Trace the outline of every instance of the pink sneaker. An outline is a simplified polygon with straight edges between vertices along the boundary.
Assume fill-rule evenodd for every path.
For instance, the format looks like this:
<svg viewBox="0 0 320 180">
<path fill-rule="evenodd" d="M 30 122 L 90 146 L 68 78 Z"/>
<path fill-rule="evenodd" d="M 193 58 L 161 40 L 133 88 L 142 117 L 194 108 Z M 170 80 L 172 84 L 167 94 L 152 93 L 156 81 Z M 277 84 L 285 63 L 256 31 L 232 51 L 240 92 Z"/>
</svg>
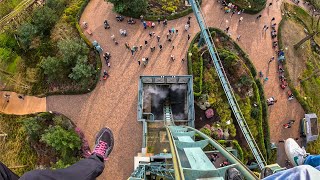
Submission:
<svg viewBox="0 0 320 180">
<path fill-rule="evenodd" d="M 114 141 L 113 134 L 111 130 L 112 129 L 106 128 L 102 128 L 97 135 L 96 138 L 95 146 L 93 151 L 92 154 L 96 154 L 101 156 L 106 160 L 112 151 L 114 145 Z"/>
</svg>

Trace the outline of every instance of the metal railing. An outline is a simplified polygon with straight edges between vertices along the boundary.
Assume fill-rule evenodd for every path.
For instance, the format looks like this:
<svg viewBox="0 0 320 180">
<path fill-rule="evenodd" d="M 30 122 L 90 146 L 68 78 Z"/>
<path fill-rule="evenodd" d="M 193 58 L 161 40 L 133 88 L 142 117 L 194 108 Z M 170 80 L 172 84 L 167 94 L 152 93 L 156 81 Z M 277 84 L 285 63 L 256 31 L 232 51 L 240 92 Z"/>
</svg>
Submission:
<svg viewBox="0 0 320 180">
<path fill-rule="evenodd" d="M 205 41 L 209 50 L 214 66 L 226 95 L 230 106 L 234 114 L 242 132 L 261 170 L 266 166 L 265 160 L 256 143 L 244 118 L 239 106 L 237 102 L 231 86 L 228 80 L 217 51 L 213 43 L 214 42 L 210 34 L 208 27 L 205 22 L 201 11 L 199 7 L 200 7 L 198 3 L 194 0 L 189 0 L 201 30 L 202 37 Z"/>
</svg>

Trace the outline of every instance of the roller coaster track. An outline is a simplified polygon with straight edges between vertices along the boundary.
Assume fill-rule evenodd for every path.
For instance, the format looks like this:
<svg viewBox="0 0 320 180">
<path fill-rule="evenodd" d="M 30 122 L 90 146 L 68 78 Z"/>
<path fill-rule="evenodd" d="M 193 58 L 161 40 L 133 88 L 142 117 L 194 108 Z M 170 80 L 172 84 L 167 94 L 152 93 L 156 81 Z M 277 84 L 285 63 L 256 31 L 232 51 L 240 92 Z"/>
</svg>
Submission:
<svg viewBox="0 0 320 180">
<path fill-rule="evenodd" d="M 234 94 L 225 72 L 222 64 L 218 55 L 218 53 L 213 42 L 214 42 L 209 31 L 208 27 L 205 22 L 204 17 L 200 9 L 199 3 L 194 0 L 188 0 L 192 8 L 197 20 L 201 30 L 201 34 L 207 45 L 209 51 L 216 71 L 228 100 L 230 106 L 233 112 L 241 130 L 254 156 L 261 171 L 266 165 L 265 159 L 259 149 L 259 148 L 254 139 L 247 124 L 241 111 Z"/>
<path fill-rule="evenodd" d="M 36 0 L 25 0 L 23 1 L 15 7 L 15 9 L 8 14 L 2 18 L 0 20 L 0 28 L 14 18 L 18 15 L 23 11 L 32 5 L 35 1 Z"/>
</svg>

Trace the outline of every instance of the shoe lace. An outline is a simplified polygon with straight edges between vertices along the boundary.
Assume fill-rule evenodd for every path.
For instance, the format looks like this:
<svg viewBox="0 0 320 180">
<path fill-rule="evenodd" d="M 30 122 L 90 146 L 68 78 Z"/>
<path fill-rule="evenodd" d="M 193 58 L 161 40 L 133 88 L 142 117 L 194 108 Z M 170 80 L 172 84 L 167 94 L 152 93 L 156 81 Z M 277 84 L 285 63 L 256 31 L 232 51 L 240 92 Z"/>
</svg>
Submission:
<svg viewBox="0 0 320 180">
<path fill-rule="evenodd" d="M 295 149 L 295 153 L 296 151 L 300 156 L 305 157 L 307 156 L 307 154 L 304 148 L 303 146 L 303 148 Z"/>
<path fill-rule="evenodd" d="M 95 147 L 94 152 L 95 153 L 101 155 L 103 157 L 105 157 L 105 153 L 106 153 L 108 147 L 107 143 L 103 141 L 99 141 L 99 144 Z M 107 160 L 107 158 L 103 158 L 106 160 Z"/>
</svg>

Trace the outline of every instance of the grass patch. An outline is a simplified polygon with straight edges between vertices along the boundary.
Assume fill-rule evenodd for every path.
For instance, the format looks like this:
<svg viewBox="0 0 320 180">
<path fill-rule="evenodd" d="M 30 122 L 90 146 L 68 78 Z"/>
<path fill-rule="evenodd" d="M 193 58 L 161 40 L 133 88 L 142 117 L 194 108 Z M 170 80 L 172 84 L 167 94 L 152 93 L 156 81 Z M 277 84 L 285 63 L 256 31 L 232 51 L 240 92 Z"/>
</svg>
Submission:
<svg viewBox="0 0 320 180">
<path fill-rule="evenodd" d="M 320 87 L 320 78 L 318 73 L 320 66 L 320 61 L 319 63 L 320 56 L 315 52 L 315 48 L 312 48 L 312 42 L 309 40 L 304 43 L 299 49 L 295 49 L 291 46 L 296 43 L 300 40 L 306 36 L 303 32 L 302 34 L 303 28 L 308 29 L 308 31 L 312 29 L 312 24 L 311 16 L 303 10 L 297 6 L 285 3 L 284 6 L 285 11 L 288 12 L 286 17 L 281 21 L 279 28 L 279 47 L 283 48 L 287 47 L 286 58 L 290 60 L 286 62 L 285 67 L 285 71 L 289 73 L 289 86 L 293 93 L 295 97 L 299 102 L 302 106 L 306 113 L 313 113 L 320 114 L 320 99 L 318 95 Z M 312 154 L 320 153 L 320 138 L 314 142 L 309 143 L 307 146 L 307 151 Z"/>
<path fill-rule="evenodd" d="M 81 134 L 79 130 L 75 131 L 76 128 L 70 120 L 63 115 L 59 115 L 47 113 L 39 113 L 37 114 L 33 114 L 20 116 L 14 115 L 8 115 L 0 114 L 0 127 L 1 133 L 6 133 L 7 135 L 6 140 L 0 139 L 0 143 L 1 147 L 0 152 L 1 153 L 0 160 L 2 162 L 9 167 L 18 167 L 11 170 L 20 176 L 26 172 L 32 170 L 41 165 L 46 168 L 63 168 L 68 166 L 79 160 L 88 149 L 87 144 L 84 138 Z"/>
<path fill-rule="evenodd" d="M 1 145 L 0 152 L 1 156 L 0 157 L 0 161 L 9 167 L 24 166 L 20 168 L 13 168 L 12 171 L 19 175 L 21 175 L 28 171 L 34 169 L 37 163 L 37 157 L 36 153 L 32 148 L 30 144 L 27 140 L 28 137 L 21 121 L 25 117 L 21 117 L 12 115 L 0 115 L 0 130 L 8 135 L 4 141 L 0 138 L 0 147 Z"/>
<path fill-rule="evenodd" d="M 1 2 L 0 3 L 0 19 L 11 12 L 22 0 L 5 0 Z"/>
</svg>

